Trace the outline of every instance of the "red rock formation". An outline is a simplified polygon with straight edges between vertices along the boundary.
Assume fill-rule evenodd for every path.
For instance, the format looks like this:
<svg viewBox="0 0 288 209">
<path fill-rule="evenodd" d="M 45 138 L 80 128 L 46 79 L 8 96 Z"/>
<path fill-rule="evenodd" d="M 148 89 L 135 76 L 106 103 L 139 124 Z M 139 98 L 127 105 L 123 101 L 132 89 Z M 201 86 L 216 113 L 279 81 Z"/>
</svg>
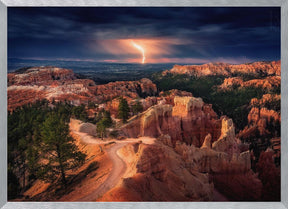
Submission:
<svg viewBox="0 0 288 209">
<path fill-rule="evenodd" d="M 264 94 L 261 99 L 259 99 L 255 98 L 251 99 L 250 104 L 253 108 L 254 105 L 254 107 L 265 106 L 266 103 L 270 103 L 270 102 L 275 100 L 276 101 L 280 101 L 281 99 L 281 95 L 273 94 Z"/>
<path fill-rule="evenodd" d="M 187 65 L 183 66 L 179 65 L 174 65 L 174 67 L 172 69 L 164 71 L 163 74 L 164 75 L 169 74 L 167 73 L 178 74 L 186 74 L 192 76 L 198 76 L 217 75 L 227 75 L 228 77 L 229 73 L 228 72 L 224 70 L 227 64 L 221 63 L 207 63 L 209 64 L 197 65 Z"/>
<path fill-rule="evenodd" d="M 142 106 L 144 111 L 153 106 L 159 104 L 169 104 L 174 105 L 174 98 L 177 96 L 188 96 L 192 97 L 192 93 L 175 89 L 173 89 L 167 92 L 160 92 L 158 97 L 153 96 L 149 96 L 145 98 L 136 98 L 136 99 L 129 97 L 123 97 L 127 100 L 130 107 L 137 102 L 140 102 Z M 119 100 L 120 99 L 116 98 L 111 101 L 108 101 L 104 107 L 108 112 L 109 110 L 112 116 L 116 117 L 118 113 Z M 212 109 L 212 105 L 205 105 L 204 110 L 205 108 L 204 113 L 206 110 L 206 112 Z M 211 111 L 210 114 L 211 114 L 215 117 L 217 117 L 217 116 L 213 110 L 213 114 Z"/>
<path fill-rule="evenodd" d="M 218 173 L 218 174 L 223 173 L 225 174 L 230 173 L 244 173 L 250 171 L 251 166 L 250 161 L 250 155 L 249 151 L 243 152 L 240 151 L 239 146 L 241 144 L 240 140 L 235 137 L 235 129 L 231 119 L 222 118 L 222 122 L 221 135 L 216 141 L 212 142 L 210 133 L 206 136 L 201 148 L 199 148 L 182 143 L 178 141 L 175 147 L 176 152 L 180 154 L 186 163 L 190 164 L 191 169 L 197 170 L 201 172 Z"/>
<path fill-rule="evenodd" d="M 238 136 L 241 138 L 247 138 L 252 135 L 256 135 L 255 134 L 258 129 L 260 135 L 262 136 L 270 133 L 269 132 L 267 125 L 269 126 L 271 122 L 272 119 L 274 123 L 277 122 L 281 123 L 281 118 L 279 113 L 273 110 L 269 110 L 265 108 L 261 108 L 261 109 L 255 107 L 253 108 L 252 108 L 248 115 L 248 126 L 247 126 L 241 131 L 240 131 Z"/>
<path fill-rule="evenodd" d="M 60 68 L 52 67 L 32 67 L 34 68 L 29 68 L 23 71 L 11 73 L 8 74 L 8 86 L 15 85 L 19 86 L 23 86 L 28 85 L 28 86 L 35 85 L 47 85 L 52 83 L 55 81 L 63 81 L 72 80 L 76 79 L 76 77 L 72 70 Z"/>
<path fill-rule="evenodd" d="M 213 200 L 213 184 L 209 179 L 209 175 L 190 170 L 186 168 L 185 163 L 177 153 L 169 147 L 165 146 L 159 142 L 151 145 L 147 145 L 142 143 L 142 144 L 127 145 L 118 152 L 127 162 L 129 166 L 122 183 L 117 187 L 102 197 L 99 201 L 209 201 Z"/>
<path fill-rule="evenodd" d="M 258 130 L 260 135 L 262 136 L 268 134 L 269 134 L 269 132 L 268 127 L 271 123 L 273 119 L 273 123 L 277 122 L 281 123 L 281 118 L 279 113 L 274 110 L 269 110 L 265 108 L 261 108 L 253 107 L 250 111 L 248 115 L 248 125 L 241 131 L 240 131 L 238 136 L 241 138 L 247 138 L 252 135 L 255 135 L 257 130 Z"/>
<path fill-rule="evenodd" d="M 182 91 L 175 89 L 174 89 L 164 92 L 163 91 L 159 93 L 159 96 L 166 98 L 165 99 L 166 104 L 170 104 L 174 106 L 174 100 L 175 96 L 181 96 L 179 97 L 186 96 L 192 97 L 193 96 L 191 92 Z"/>
<path fill-rule="evenodd" d="M 146 110 L 152 106 L 156 105 L 157 104 L 161 101 L 162 101 L 162 98 L 158 97 L 148 97 L 144 99 L 141 99 L 140 101 L 143 107 L 143 110 Z"/>
<path fill-rule="evenodd" d="M 238 137 L 242 139 L 246 139 L 252 136 L 255 136 L 256 132 L 258 131 L 261 136 L 268 134 L 270 134 L 268 129 L 270 125 L 275 125 L 275 123 L 281 123 L 281 118 L 280 111 L 278 111 L 271 109 L 267 109 L 266 106 L 273 108 L 273 104 L 269 104 L 274 102 L 274 101 L 280 105 L 281 96 L 279 95 L 266 94 L 260 99 L 255 98 L 251 99 L 250 106 L 252 107 L 248 115 L 248 124 L 243 130 L 239 132 Z M 276 107 L 279 108 L 281 107 Z"/>
<path fill-rule="evenodd" d="M 11 111 L 18 107 L 20 107 L 26 104 L 35 102 L 36 101 L 45 98 L 45 94 L 43 91 L 39 90 L 35 90 L 32 88 L 22 88 L 9 90 L 9 87 L 8 89 L 8 95 L 7 99 L 8 107 L 8 111 Z"/>
<path fill-rule="evenodd" d="M 275 87 L 279 87 L 281 84 L 281 77 L 279 76 L 268 76 L 268 77 L 261 79 L 255 79 L 247 81 L 244 82 L 241 77 L 235 77 L 225 78 L 224 82 L 219 87 L 219 89 L 226 90 L 233 89 L 231 88 L 238 87 L 254 87 L 266 89 L 271 89 Z"/>
<path fill-rule="evenodd" d="M 127 81 L 113 82 L 103 85 L 96 85 L 92 80 L 86 79 L 76 79 L 76 77 L 72 70 L 53 67 L 35 67 L 33 68 L 29 68 L 24 71 L 12 73 L 8 73 L 8 109 L 12 110 L 24 104 L 36 102 L 34 101 L 44 99 L 59 101 L 63 101 L 66 100 L 71 102 L 72 104 L 77 105 L 83 103 L 87 104 L 89 100 L 97 103 L 101 103 L 119 96 L 123 96 L 131 99 L 143 96 L 151 96 L 157 93 L 156 85 L 152 83 L 149 79 L 144 78 L 139 81 Z"/>
<path fill-rule="evenodd" d="M 157 137 L 166 134 L 170 135 L 172 140 L 173 144 L 178 140 L 200 147 L 204 141 L 206 135 L 210 133 L 214 142 L 220 136 L 221 120 L 218 120 L 216 113 L 212 110 L 212 106 L 204 104 L 201 98 L 187 97 L 174 97 L 174 106 L 167 104 L 159 104 L 151 107 L 144 112 L 130 119 L 129 123 L 122 127 L 122 130 L 125 135 L 130 137 L 145 136 Z"/>
<path fill-rule="evenodd" d="M 259 177 L 261 180 L 263 184 L 263 186 L 262 199 L 268 201 L 266 200 L 273 201 L 280 201 L 280 187 L 281 189 L 280 180 L 280 168 L 276 168 L 273 157 L 274 153 L 273 150 L 268 149 L 264 152 L 261 153 L 260 156 L 259 160 L 257 164 L 257 172 L 259 172 Z"/>
<path fill-rule="evenodd" d="M 156 95 L 157 91 L 157 88 L 155 84 L 150 80 L 146 78 L 144 78 L 139 81 L 121 81 L 111 82 L 107 84 L 94 86 L 89 88 L 90 91 L 95 95 L 96 95 L 96 101 L 99 102 L 112 99 L 116 97 L 122 96 L 132 98 L 151 96 Z"/>
<path fill-rule="evenodd" d="M 211 143 L 211 136 L 207 135 L 203 144 L 200 149 L 193 146 L 187 146 L 189 145 L 177 142 L 175 148 L 176 152 L 180 154 L 185 162 L 186 167 L 192 170 L 207 173 L 213 175 L 213 182 L 218 191 L 219 191 L 231 200 L 260 200 L 261 194 L 262 184 L 255 174 L 251 171 L 250 155 L 250 151 L 241 152 L 240 146 L 241 144 L 240 140 L 235 137 L 235 129 L 231 119 L 222 118 L 222 123 L 221 136 L 215 142 Z"/>
<path fill-rule="evenodd" d="M 200 65 L 186 65 L 184 66 L 176 65 L 170 70 L 163 71 L 163 75 L 166 75 L 167 73 L 178 74 L 184 74 L 196 76 L 219 75 L 231 76 L 234 73 L 256 74 L 260 74 L 264 73 L 270 76 L 271 75 L 281 76 L 281 65 L 280 61 L 273 61 L 271 62 L 257 62 L 246 64 L 234 65 L 223 63 L 211 63 Z"/>
<path fill-rule="evenodd" d="M 184 168 L 195 175 L 198 173 L 208 173 L 216 177 L 213 180 L 219 191 L 228 192 L 230 200 L 256 200 L 260 199 L 262 185 L 260 181 L 251 169 L 250 151 L 242 152 L 241 147 L 242 143 L 235 135 L 235 129 L 232 120 L 225 117 L 219 119 L 210 106 L 205 106 L 201 98 L 190 97 L 174 97 L 174 106 L 166 104 L 153 106 L 146 111 L 136 117 L 132 118 L 121 130 L 129 137 L 144 136 L 159 137 L 158 140 L 172 149 L 180 155 L 185 164 Z M 158 177 L 162 180 L 162 173 L 157 171 L 153 171 L 161 176 Z M 151 166 L 145 165 L 144 168 Z M 148 160 L 144 162 L 151 163 Z M 157 155 L 152 153 L 151 155 Z"/>
<path fill-rule="evenodd" d="M 255 111 L 259 114 L 255 117 L 257 118 L 253 118 L 253 116 L 250 120 L 250 115 L 248 115 L 248 123 L 255 123 L 257 122 L 258 124 L 260 119 L 263 120 L 267 121 L 269 124 L 271 120 L 273 117 L 274 121 L 281 121 L 281 117 L 280 117 L 279 113 L 278 113 L 274 110 L 269 110 L 266 108 L 261 108 L 259 113 L 259 107 L 257 111 Z M 258 115 L 259 117 L 259 118 L 257 117 Z"/>
<path fill-rule="evenodd" d="M 229 89 L 234 87 L 243 86 L 243 81 L 241 77 L 228 77 L 230 78 L 225 78 L 223 84 L 222 83 L 219 87 L 219 89 Z"/>
</svg>

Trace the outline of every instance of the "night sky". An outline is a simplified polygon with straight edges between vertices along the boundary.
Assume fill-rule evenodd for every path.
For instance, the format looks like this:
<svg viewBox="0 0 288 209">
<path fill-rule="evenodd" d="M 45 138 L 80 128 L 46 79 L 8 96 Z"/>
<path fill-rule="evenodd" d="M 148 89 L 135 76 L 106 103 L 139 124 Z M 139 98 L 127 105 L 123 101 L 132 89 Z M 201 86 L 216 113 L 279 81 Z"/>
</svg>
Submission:
<svg viewBox="0 0 288 209">
<path fill-rule="evenodd" d="M 263 7 L 231 8 L 227 7 L 201 8 L 172 8 L 150 7 L 126 8 L 122 7 L 82 8 L 42 8 L 30 7 L 16 8 L 8 7 L 8 54 L 9 58 L 86 61 L 133 63 L 141 62 L 143 55 L 142 51 L 131 43 L 135 43 L 144 50 L 146 63 L 200 63 L 215 62 L 242 63 L 267 60 L 280 60 L 280 7 Z"/>
</svg>

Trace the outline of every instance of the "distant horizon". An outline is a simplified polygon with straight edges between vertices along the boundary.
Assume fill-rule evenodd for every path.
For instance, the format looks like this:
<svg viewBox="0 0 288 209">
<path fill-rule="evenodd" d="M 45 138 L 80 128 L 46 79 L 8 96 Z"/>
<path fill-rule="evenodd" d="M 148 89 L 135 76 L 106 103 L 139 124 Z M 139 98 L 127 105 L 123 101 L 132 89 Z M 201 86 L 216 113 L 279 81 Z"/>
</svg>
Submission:
<svg viewBox="0 0 288 209">
<path fill-rule="evenodd" d="M 35 61 L 45 61 L 71 62 L 85 62 L 92 63 L 111 64 L 136 64 L 146 66 L 144 65 L 152 64 L 156 64 L 154 65 L 161 64 L 167 64 L 192 65 L 200 65 L 212 63 L 222 63 L 234 65 L 244 64 L 258 62 L 264 62 L 281 61 L 281 59 L 266 59 L 253 60 L 245 62 L 233 62 L 235 63 L 230 62 L 218 61 L 213 61 L 201 62 L 195 63 L 197 62 L 160 62 L 156 63 L 152 62 L 141 63 L 137 62 L 116 62 L 102 61 L 86 59 L 80 60 L 82 59 L 65 59 L 59 58 L 61 59 L 54 58 L 56 59 L 38 58 L 26 58 L 10 57 L 12 58 L 8 58 L 8 60 L 16 60 Z"/>
</svg>

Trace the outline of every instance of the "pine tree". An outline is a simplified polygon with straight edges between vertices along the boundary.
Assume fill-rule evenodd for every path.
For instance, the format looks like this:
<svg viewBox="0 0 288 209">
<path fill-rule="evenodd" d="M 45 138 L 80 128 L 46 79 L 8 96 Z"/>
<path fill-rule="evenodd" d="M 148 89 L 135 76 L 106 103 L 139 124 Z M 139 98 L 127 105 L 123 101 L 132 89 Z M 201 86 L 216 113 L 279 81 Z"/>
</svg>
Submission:
<svg viewBox="0 0 288 209">
<path fill-rule="evenodd" d="M 8 166 L 8 182 L 7 186 L 8 194 L 8 200 L 16 198 L 19 195 L 20 191 L 20 185 L 19 180 L 12 170 Z"/>
<path fill-rule="evenodd" d="M 40 150 L 41 138 L 39 130 L 39 124 L 38 127 L 34 129 L 33 134 L 33 135 L 31 138 L 31 140 L 25 152 L 26 156 L 28 169 L 29 173 L 29 180 L 37 178 L 36 177 L 39 165 L 38 162 L 40 159 Z"/>
<path fill-rule="evenodd" d="M 133 104 L 131 108 L 133 113 L 133 115 L 139 114 L 138 113 L 143 111 L 143 107 L 141 102 L 138 100 L 137 100 L 135 104 Z"/>
<path fill-rule="evenodd" d="M 69 129 L 68 125 L 63 118 L 61 118 L 57 113 L 53 112 L 48 115 L 41 128 L 41 136 L 43 144 L 41 146 L 42 159 L 42 163 L 38 171 L 38 177 L 41 179 L 49 182 L 54 181 L 60 176 L 62 182 L 65 187 L 67 186 L 66 173 L 67 171 L 78 167 L 84 163 L 86 155 L 78 150 L 77 146 L 73 142 L 73 138 L 69 134 Z"/>
<path fill-rule="evenodd" d="M 104 111 L 102 114 L 102 118 L 100 120 L 97 124 L 97 134 L 98 132 L 102 139 L 103 141 L 103 139 L 106 134 L 106 128 L 111 127 L 112 123 L 112 121 L 111 116 L 109 111 Z"/>
<path fill-rule="evenodd" d="M 126 124 L 129 114 L 129 112 L 130 110 L 126 99 L 122 97 L 120 97 L 118 111 L 118 118 L 120 118 L 124 124 L 125 122 Z"/>
</svg>

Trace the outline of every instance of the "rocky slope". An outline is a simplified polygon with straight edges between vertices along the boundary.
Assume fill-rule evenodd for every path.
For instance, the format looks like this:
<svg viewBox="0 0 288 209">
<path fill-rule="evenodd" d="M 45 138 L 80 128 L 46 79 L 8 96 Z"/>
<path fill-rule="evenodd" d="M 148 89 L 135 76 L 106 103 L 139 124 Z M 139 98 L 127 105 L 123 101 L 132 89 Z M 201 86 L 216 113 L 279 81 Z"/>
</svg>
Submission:
<svg viewBox="0 0 288 209">
<path fill-rule="evenodd" d="M 123 81 L 113 82 L 102 85 L 96 85 L 93 80 L 85 79 L 77 79 L 72 70 L 53 67 L 34 67 L 8 74 L 8 110 L 12 110 L 17 107 L 43 99 L 59 101 L 68 100 L 71 104 L 78 105 L 82 103 L 86 104 L 90 101 L 101 103 L 119 96 L 125 96 L 129 98 L 135 98 L 139 97 L 152 96 L 157 94 L 157 90 L 156 85 L 152 83 L 149 79 L 144 78 L 138 81 Z"/>
<path fill-rule="evenodd" d="M 180 65 L 176 65 L 170 70 L 163 71 L 162 75 L 165 75 L 169 73 L 174 74 L 184 74 L 192 76 L 198 76 L 218 75 L 231 76 L 236 73 L 249 74 L 256 74 L 260 75 L 264 74 L 270 76 L 274 75 L 276 76 L 280 76 L 281 74 L 280 65 L 280 61 L 273 61 L 269 62 L 256 62 L 252 63 L 235 65 L 224 63 L 211 63 L 200 65 L 186 65 L 182 66 Z"/>
<path fill-rule="evenodd" d="M 61 188 L 59 184 L 49 183 L 39 180 L 34 181 L 29 189 L 25 190 L 24 197 L 21 201 L 69 201 L 69 202 L 77 200 L 77 198 L 98 187 L 107 177 L 112 164 L 111 160 L 108 157 L 105 149 L 105 146 L 96 144 L 89 143 L 85 143 L 77 133 L 82 131 L 87 132 L 87 126 L 80 121 L 71 119 L 70 123 L 71 135 L 74 138 L 74 142 L 79 149 L 87 155 L 85 163 L 81 167 L 77 169 L 72 170 L 68 172 L 69 178 L 68 177 L 69 184 L 66 189 Z"/>
<path fill-rule="evenodd" d="M 120 156 L 128 163 L 128 169 L 121 184 L 117 187 L 113 189 L 101 198 L 100 201 L 209 201 L 213 200 L 213 184 L 210 180 L 208 174 L 193 171 L 186 167 L 185 163 L 179 154 L 174 151 L 171 147 L 163 145 L 160 141 L 152 145 L 146 145 L 141 143 L 134 144 L 130 144 L 122 148 L 119 152 Z"/>
<path fill-rule="evenodd" d="M 121 185 L 107 193 L 101 200 L 104 201 L 114 200 L 119 201 L 138 201 L 142 200 L 147 201 L 155 200 L 165 201 L 170 200 L 174 201 L 209 200 L 213 200 L 213 184 L 220 191 L 232 200 L 256 200 L 260 199 L 261 195 L 262 184 L 255 174 L 251 171 L 250 154 L 248 150 L 241 150 L 241 142 L 235 135 L 235 129 L 232 120 L 225 117 L 218 119 L 216 115 L 212 116 L 214 111 L 208 105 L 208 112 L 201 99 L 192 97 L 175 97 L 174 100 L 175 105 L 159 104 L 151 107 L 143 113 L 131 120 L 121 129 L 129 137 L 142 136 L 159 137 L 155 144 L 149 146 L 141 144 L 128 145 L 122 149 L 120 153 L 127 162 L 128 166 L 128 170 Z M 186 141 L 188 134 L 192 136 L 198 136 L 200 140 Z M 218 124 L 217 129 L 209 128 L 208 117 L 210 120 L 210 126 L 214 122 Z M 204 129 L 199 133 L 197 124 L 201 124 L 202 120 Z M 212 132 L 216 130 L 216 135 Z"/>
</svg>

